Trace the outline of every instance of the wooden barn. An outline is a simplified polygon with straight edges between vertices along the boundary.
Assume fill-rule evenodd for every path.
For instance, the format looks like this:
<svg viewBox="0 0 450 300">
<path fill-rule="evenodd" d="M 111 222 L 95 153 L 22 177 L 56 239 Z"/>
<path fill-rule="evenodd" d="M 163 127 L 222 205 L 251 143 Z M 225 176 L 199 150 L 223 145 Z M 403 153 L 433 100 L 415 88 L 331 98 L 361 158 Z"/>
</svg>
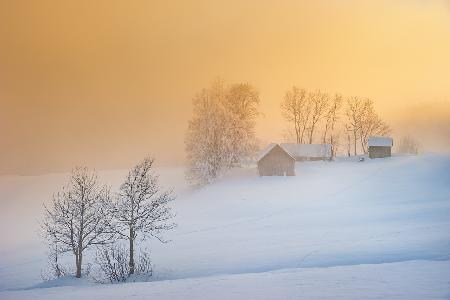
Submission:
<svg viewBox="0 0 450 300">
<path fill-rule="evenodd" d="M 295 176 L 295 159 L 278 144 L 270 144 L 267 148 L 262 151 L 257 160 L 258 171 L 260 176 Z"/>
<path fill-rule="evenodd" d="M 307 161 L 328 160 L 332 160 L 332 144 L 305 144 L 287 143 L 283 143 L 279 145 L 293 157 L 294 157 L 296 161 Z"/>
<path fill-rule="evenodd" d="M 376 137 L 372 136 L 368 138 L 368 146 L 369 158 L 377 158 L 390 157 L 391 155 L 391 149 L 393 145 L 393 139 L 389 137 Z"/>
</svg>

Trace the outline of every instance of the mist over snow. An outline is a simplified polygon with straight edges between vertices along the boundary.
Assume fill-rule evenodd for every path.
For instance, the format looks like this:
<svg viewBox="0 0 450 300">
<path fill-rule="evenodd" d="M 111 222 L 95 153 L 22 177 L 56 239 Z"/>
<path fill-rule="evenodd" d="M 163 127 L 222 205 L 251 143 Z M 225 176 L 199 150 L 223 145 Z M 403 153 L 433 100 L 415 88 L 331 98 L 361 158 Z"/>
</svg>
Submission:
<svg viewBox="0 0 450 300">
<path fill-rule="evenodd" d="M 154 275 L 151 282 L 104 285 L 95 284 L 87 279 L 80 282 L 69 277 L 43 284 L 39 274 L 46 266 L 46 247 L 40 241 L 38 220 L 42 217 L 44 203 L 68 181 L 69 174 L 52 174 L 40 176 L 0 176 L 0 225 L 2 229 L 2 239 L 0 243 L 0 299 L 121 299 L 133 296 L 133 299 L 317 299 L 447 299 L 450 295 L 450 155 L 422 155 L 418 156 L 397 156 L 360 162 L 355 159 L 339 158 L 334 162 L 304 162 L 296 164 L 296 177 L 259 177 L 254 167 L 237 169 L 210 185 L 197 189 L 189 187 L 184 180 L 184 168 L 158 168 L 163 187 L 173 187 L 177 198 L 171 205 L 176 213 L 177 228 L 164 236 L 172 241 L 166 245 L 152 240 L 147 243 L 152 252 Z M 100 180 L 116 190 L 128 171 L 106 171 L 99 174 Z M 92 253 L 88 253 L 86 263 L 93 262 Z"/>
</svg>

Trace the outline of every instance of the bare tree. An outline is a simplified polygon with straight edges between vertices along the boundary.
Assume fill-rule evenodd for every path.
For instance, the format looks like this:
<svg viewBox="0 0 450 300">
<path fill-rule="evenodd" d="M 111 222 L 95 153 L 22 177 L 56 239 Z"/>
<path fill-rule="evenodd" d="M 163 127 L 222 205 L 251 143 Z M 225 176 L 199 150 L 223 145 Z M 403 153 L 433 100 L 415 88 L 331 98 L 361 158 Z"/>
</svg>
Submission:
<svg viewBox="0 0 450 300">
<path fill-rule="evenodd" d="M 321 119 L 327 110 L 329 105 L 329 96 L 327 93 L 316 90 L 315 92 L 309 93 L 309 97 L 311 105 L 311 115 L 309 129 L 309 141 L 308 139 L 309 144 L 312 144 L 315 130 L 317 124 Z"/>
<path fill-rule="evenodd" d="M 337 138 L 335 134 L 335 127 L 337 122 L 339 118 L 339 112 L 342 106 L 342 96 L 339 94 L 335 94 L 335 95 L 331 102 L 329 106 L 325 116 L 325 126 L 323 136 L 323 142 L 324 144 L 328 142 L 332 145 L 332 156 L 334 157 L 336 154 Z M 329 133 L 329 139 L 326 138 Z"/>
<path fill-rule="evenodd" d="M 173 229 L 176 225 L 170 221 L 174 216 L 168 204 L 175 199 L 169 191 L 162 191 L 158 181 L 158 177 L 153 170 L 153 159 L 149 158 L 145 158 L 142 162 L 138 163 L 128 174 L 124 182 L 121 186 L 113 211 L 115 222 L 114 227 L 119 237 L 128 241 L 129 247 L 129 275 L 134 274 L 135 270 L 135 264 L 134 255 L 136 239 L 140 233 L 142 238 L 154 237 L 163 242 L 162 232 Z"/>
<path fill-rule="evenodd" d="M 227 164 L 228 159 L 226 151 L 226 145 L 225 132 L 227 131 L 226 124 L 226 116 L 222 105 L 224 94 L 224 90 L 223 83 L 219 81 L 213 83 L 209 89 L 202 90 L 193 100 L 194 108 L 193 117 L 189 122 L 185 141 L 187 154 L 188 166 L 187 178 L 190 182 L 199 183 L 207 183 L 218 176 Z"/>
<path fill-rule="evenodd" d="M 363 100 L 357 97 L 354 97 L 347 99 L 347 105 L 346 112 L 347 120 L 346 127 L 348 132 L 351 133 L 353 140 L 353 145 L 354 155 L 357 155 L 357 143 L 359 139 L 359 135 L 361 128 L 361 124 L 362 124 L 361 120 L 365 109 Z"/>
<path fill-rule="evenodd" d="M 292 123 L 293 125 L 296 137 L 296 143 L 300 144 L 303 143 L 304 134 L 307 128 L 307 127 L 311 113 L 311 103 L 309 100 L 307 91 L 294 86 L 292 89 L 286 92 L 281 104 L 281 108 L 282 114 L 287 121 Z"/>
<path fill-rule="evenodd" d="M 53 200 L 50 206 L 45 208 L 45 215 L 42 227 L 49 243 L 60 253 L 71 252 L 75 255 L 76 275 L 77 279 L 81 277 L 83 254 L 84 251 L 93 245 L 101 245 L 111 242 L 113 235 L 112 231 L 110 227 L 111 221 L 108 212 L 111 203 L 108 188 L 99 186 L 96 173 L 94 172 L 89 172 L 87 168 L 83 167 L 73 169 L 70 181 L 66 187 L 60 192 L 53 196 Z"/>
<path fill-rule="evenodd" d="M 365 99 L 363 102 L 363 111 L 362 111 L 359 119 L 360 123 L 359 138 L 361 143 L 361 147 L 364 154 L 367 154 L 368 150 L 367 144 L 369 136 L 373 135 L 377 135 L 382 136 L 389 134 L 391 130 L 387 124 L 381 120 L 381 119 L 375 111 L 373 104 L 373 101 L 369 99 Z"/>
</svg>

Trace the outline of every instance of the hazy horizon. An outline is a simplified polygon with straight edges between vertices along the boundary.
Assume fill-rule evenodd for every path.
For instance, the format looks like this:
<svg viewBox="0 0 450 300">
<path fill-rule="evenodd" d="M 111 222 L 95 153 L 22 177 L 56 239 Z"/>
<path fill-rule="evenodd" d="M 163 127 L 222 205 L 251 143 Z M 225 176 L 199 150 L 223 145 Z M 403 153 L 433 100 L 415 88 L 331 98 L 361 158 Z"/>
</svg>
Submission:
<svg viewBox="0 0 450 300">
<path fill-rule="evenodd" d="M 179 165 L 184 163 L 184 136 L 192 110 L 192 97 L 218 77 L 228 83 L 249 82 L 260 92 L 262 114 L 257 123 L 257 136 L 263 142 L 282 141 L 284 131 L 288 126 L 281 116 L 280 103 L 285 92 L 294 85 L 312 90 L 318 89 L 347 96 L 359 96 L 373 99 L 378 112 L 393 129 L 393 137 L 412 135 L 419 141 L 424 151 L 450 152 L 450 1 L 283 1 L 275 3 L 271 1 L 191 1 L 175 3 L 100 1 L 94 3 L 87 1 L 66 2 L 52 1 L 29 2 L 26 6 L 16 1 L 1 1 L 0 6 L 0 174 L 37 174 L 66 171 L 80 164 L 101 170 L 127 168 L 147 154 L 153 155 L 159 165 Z"/>
</svg>

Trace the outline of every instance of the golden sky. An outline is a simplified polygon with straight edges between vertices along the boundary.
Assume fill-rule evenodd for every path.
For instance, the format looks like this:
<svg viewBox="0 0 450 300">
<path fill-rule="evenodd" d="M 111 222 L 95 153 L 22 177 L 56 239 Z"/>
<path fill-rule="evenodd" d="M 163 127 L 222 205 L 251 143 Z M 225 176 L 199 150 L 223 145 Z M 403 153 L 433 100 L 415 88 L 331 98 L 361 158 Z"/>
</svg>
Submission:
<svg viewBox="0 0 450 300">
<path fill-rule="evenodd" d="M 379 112 L 397 133 L 417 134 L 429 150 L 450 150 L 450 38 L 450 1 L 399 1 L 211 1 L 52 1 L 0 0 L 0 174 L 33 174 L 69 170 L 73 165 L 83 164 L 100 169 L 125 168 L 148 153 L 153 154 L 161 164 L 181 164 L 184 159 L 184 134 L 191 111 L 191 100 L 195 93 L 219 77 L 230 83 L 250 82 L 260 91 L 262 116 L 258 122 L 257 132 L 262 141 L 279 141 L 287 125 L 281 117 L 279 104 L 285 91 L 295 84 L 307 88 L 373 98 Z"/>
</svg>

